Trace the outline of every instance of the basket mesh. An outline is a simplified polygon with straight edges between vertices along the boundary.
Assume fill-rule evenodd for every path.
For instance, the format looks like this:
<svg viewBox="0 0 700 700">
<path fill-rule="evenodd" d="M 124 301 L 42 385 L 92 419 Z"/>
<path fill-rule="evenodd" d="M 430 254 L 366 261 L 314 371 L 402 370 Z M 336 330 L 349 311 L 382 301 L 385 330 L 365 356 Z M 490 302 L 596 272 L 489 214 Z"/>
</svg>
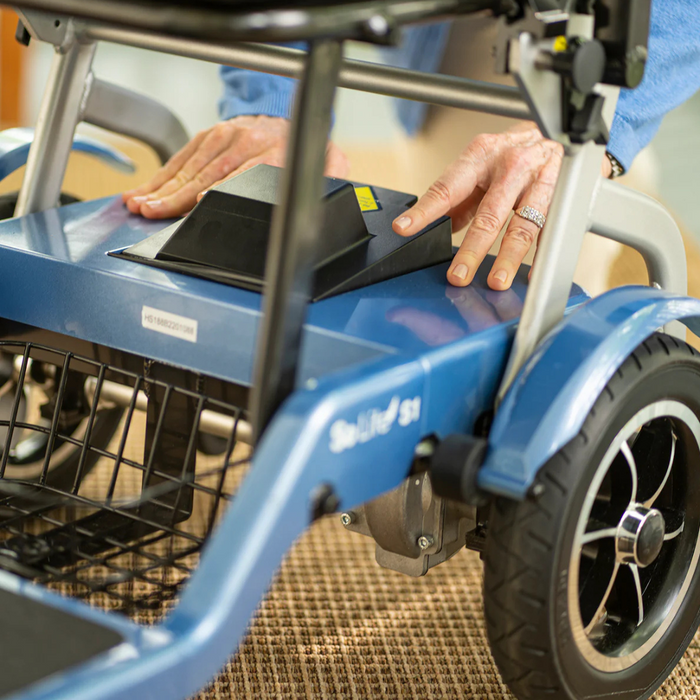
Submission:
<svg viewBox="0 0 700 700">
<path fill-rule="evenodd" d="M 204 395 L 198 376 L 147 362 L 141 375 L 43 346 L 0 342 L 0 445 L 4 445 L 0 462 L 0 568 L 95 605 L 156 621 L 168 608 L 197 564 L 199 553 L 228 502 L 232 499 L 249 461 L 249 449 L 237 441 L 247 426 L 241 409 Z M 162 377 L 178 376 L 179 385 L 162 381 Z"/>
</svg>

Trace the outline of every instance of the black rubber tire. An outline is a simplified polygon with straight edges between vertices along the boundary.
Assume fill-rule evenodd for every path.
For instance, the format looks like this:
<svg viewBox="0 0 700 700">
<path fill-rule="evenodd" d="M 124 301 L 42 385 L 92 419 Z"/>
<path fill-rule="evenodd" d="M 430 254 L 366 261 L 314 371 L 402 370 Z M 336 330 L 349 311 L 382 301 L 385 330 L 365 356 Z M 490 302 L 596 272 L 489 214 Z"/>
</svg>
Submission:
<svg viewBox="0 0 700 700">
<path fill-rule="evenodd" d="M 576 700 L 580 698 L 610 696 L 620 700 L 637 700 L 649 697 L 664 681 L 682 656 L 700 623 L 700 566 L 695 572 L 686 596 L 667 632 L 643 661 L 617 673 L 604 673 L 586 662 L 572 637 L 567 604 L 568 571 L 576 526 L 589 485 L 609 445 L 625 423 L 645 406 L 663 398 L 675 399 L 688 407 L 700 418 L 700 354 L 687 344 L 658 333 L 639 346 L 610 381 L 589 414 L 580 433 L 542 468 L 536 479 L 538 497 L 519 502 L 500 498 L 492 505 L 485 551 L 484 599 L 487 631 L 492 653 L 505 682 L 518 699 Z"/>
</svg>

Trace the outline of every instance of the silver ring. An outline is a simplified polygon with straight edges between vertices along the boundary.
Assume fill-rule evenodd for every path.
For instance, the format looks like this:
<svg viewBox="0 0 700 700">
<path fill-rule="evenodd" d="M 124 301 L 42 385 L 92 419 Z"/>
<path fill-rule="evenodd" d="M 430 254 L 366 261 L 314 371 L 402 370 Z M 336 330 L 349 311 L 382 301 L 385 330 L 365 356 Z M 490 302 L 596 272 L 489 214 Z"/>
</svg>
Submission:
<svg viewBox="0 0 700 700">
<path fill-rule="evenodd" d="M 525 206 L 515 211 L 515 214 L 535 224 L 539 229 L 543 228 L 546 222 L 546 218 L 544 214 L 532 207 L 528 206 Z"/>
</svg>

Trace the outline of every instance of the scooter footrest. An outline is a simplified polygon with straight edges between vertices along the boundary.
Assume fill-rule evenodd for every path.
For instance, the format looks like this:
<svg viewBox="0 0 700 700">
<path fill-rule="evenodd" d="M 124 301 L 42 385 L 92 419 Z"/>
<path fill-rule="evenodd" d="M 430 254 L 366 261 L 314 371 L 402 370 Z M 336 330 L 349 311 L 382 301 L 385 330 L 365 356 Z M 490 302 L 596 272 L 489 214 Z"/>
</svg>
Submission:
<svg viewBox="0 0 700 700">
<path fill-rule="evenodd" d="M 0 661 L 0 697 L 5 697 L 52 675 L 81 664 L 119 645 L 124 639 L 113 630 L 47 605 L 35 599 L 0 589 L 0 627 L 2 634 Z"/>
</svg>

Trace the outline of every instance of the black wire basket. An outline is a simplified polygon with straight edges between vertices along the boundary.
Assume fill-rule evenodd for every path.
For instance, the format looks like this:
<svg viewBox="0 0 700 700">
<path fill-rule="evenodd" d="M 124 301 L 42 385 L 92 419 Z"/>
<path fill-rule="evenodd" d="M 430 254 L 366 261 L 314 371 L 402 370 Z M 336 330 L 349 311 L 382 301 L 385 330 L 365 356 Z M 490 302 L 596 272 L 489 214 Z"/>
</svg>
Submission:
<svg viewBox="0 0 700 700">
<path fill-rule="evenodd" d="M 200 552 L 227 503 L 231 500 L 250 460 L 250 450 L 241 439 L 249 440 L 250 429 L 242 409 L 204 394 L 205 381 L 198 375 L 147 361 L 141 374 L 40 345 L 0 341 L 0 443 L 3 447 L 0 463 L 0 568 L 89 603 L 155 622 L 169 607 L 197 564 Z"/>
</svg>

